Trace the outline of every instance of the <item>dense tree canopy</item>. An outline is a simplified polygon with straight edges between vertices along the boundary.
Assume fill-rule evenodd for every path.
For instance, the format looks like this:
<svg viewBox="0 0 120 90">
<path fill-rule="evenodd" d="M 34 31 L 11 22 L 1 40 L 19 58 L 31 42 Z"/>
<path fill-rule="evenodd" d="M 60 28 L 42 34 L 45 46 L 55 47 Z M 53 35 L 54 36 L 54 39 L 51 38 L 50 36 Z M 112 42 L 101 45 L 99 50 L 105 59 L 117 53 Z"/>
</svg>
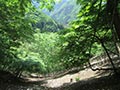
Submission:
<svg viewBox="0 0 120 90">
<path fill-rule="evenodd" d="M 66 38 L 65 47 L 64 45 L 62 53 L 63 57 L 63 61 L 67 67 L 77 66 L 84 65 L 83 63 L 87 62 L 88 61 L 90 57 L 97 55 L 101 55 L 100 54 L 105 52 L 108 56 L 112 65 L 113 65 L 113 68 L 115 68 L 109 53 L 113 53 L 118 55 L 118 51 L 117 43 L 118 43 L 120 38 L 119 37 L 119 28 L 120 24 L 119 19 L 119 1 L 117 0 L 91 0 L 93 1 L 85 0 L 87 1 L 81 0 L 77 0 L 77 3 L 81 5 L 77 20 L 75 20 L 72 24 L 71 22 L 72 28 L 68 30 L 70 31 L 63 36 Z"/>
<path fill-rule="evenodd" d="M 52 10 L 55 3 L 55 1 L 53 0 L 9 0 L 3 1 L 5 0 L 0 0 L 0 36 L 0 69 L 3 70 L 11 72 L 17 75 L 18 77 L 23 72 L 31 72 L 48 73 L 69 68 L 83 66 L 85 62 L 89 62 L 90 58 L 96 55 L 100 55 L 104 53 L 106 53 L 115 71 L 115 67 L 112 58 L 110 55 L 111 53 L 118 56 L 119 58 L 119 52 L 120 28 L 120 19 L 119 15 L 120 9 L 119 0 L 91 0 L 93 1 L 87 0 L 77 0 L 77 4 L 80 4 L 80 8 L 78 8 L 79 12 L 75 21 L 70 24 L 70 28 L 65 29 L 62 26 L 57 24 L 56 21 L 42 13 L 41 12 L 38 8 L 39 7 L 42 8 L 46 8 L 50 10 Z M 38 7 L 34 5 L 34 1 L 35 2 L 39 3 Z M 65 30 L 58 31 L 62 29 L 63 29 Z"/>
<path fill-rule="evenodd" d="M 29 41 L 31 40 L 33 36 L 31 35 L 33 34 L 35 30 L 33 30 L 32 24 L 34 21 L 34 19 L 32 19 L 32 20 L 28 18 L 28 13 L 34 10 L 35 10 L 35 8 L 33 4 L 32 5 L 32 0 L 1 0 L 0 7 L 0 39 L 0 58 L 1 56 L 0 63 L 0 69 L 5 70 L 9 70 L 9 71 L 13 69 L 13 73 L 14 71 L 14 66 L 12 64 L 19 61 L 19 59 L 16 54 L 16 52 L 17 48 L 21 45 L 23 41 Z M 54 1 L 52 0 L 49 1 L 47 0 L 46 1 L 44 0 L 40 1 L 38 0 L 36 1 L 41 3 L 40 4 L 41 8 L 47 7 L 45 8 L 51 9 L 53 6 Z M 21 60 L 20 62 L 22 63 Z M 47 1 L 47 3 L 45 2 Z"/>
</svg>

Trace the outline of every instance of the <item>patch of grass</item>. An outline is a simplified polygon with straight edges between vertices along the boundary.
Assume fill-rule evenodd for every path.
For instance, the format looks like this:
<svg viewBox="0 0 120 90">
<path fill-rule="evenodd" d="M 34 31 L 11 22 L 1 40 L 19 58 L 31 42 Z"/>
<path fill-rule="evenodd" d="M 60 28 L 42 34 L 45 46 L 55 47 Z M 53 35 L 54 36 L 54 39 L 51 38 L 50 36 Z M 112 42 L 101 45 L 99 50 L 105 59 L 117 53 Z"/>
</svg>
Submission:
<svg viewBox="0 0 120 90">
<path fill-rule="evenodd" d="M 79 79 L 81 78 L 77 77 L 75 78 L 76 82 L 79 81 L 81 80 Z"/>
</svg>

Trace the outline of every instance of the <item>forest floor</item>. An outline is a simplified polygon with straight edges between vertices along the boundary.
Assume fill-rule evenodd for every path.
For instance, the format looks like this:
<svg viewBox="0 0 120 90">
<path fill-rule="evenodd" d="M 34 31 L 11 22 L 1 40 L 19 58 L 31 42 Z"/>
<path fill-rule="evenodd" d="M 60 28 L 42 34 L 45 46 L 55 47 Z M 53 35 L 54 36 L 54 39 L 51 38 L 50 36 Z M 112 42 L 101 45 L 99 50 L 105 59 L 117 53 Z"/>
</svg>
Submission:
<svg viewBox="0 0 120 90">
<path fill-rule="evenodd" d="M 112 72 L 108 71 L 107 72 L 101 71 L 93 71 L 90 69 L 86 69 L 81 71 L 80 71 L 76 73 L 71 74 L 67 73 L 67 74 L 61 77 L 48 79 L 44 78 L 32 78 L 34 77 L 30 78 L 27 78 L 26 82 L 17 83 L 13 82 L 15 83 L 11 83 L 5 82 L 7 83 L 1 83 L 0 86 L 0 90 L 120 90 L 120 76 L 118 76 L 112 75 Z"/>
</svg>

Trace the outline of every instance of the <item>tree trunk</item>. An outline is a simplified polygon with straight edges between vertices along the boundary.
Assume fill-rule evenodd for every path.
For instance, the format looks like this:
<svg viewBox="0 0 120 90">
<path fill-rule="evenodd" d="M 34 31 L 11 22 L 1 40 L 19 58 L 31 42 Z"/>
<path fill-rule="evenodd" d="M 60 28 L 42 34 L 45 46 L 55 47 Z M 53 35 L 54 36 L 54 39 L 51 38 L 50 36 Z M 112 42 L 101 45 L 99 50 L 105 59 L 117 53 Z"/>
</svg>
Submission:
<svg viewBox="0 0 120 90">
<path fill-rule="evenodd" d="M 113 19 L 113 23 L 115 27 L 115 30 L 120 41 L 120 18 L 118 12 L 118 10 L 115 10 Z"/>
<path fill-rule="evenodd" d="M 117 56 L 120 58 L 120 46 L 118 42 L 118 38 L 115 36 L 117 36 L 114 29 L 112 31 L 112 35 L 115 47 Z"/>
<path fill-rule="evenodd" d="M 102 41 L 100 41 L 102 46 L 104 49 L 110 61 L 113 68 L 115 74 L 117 74 L 117 71 L 115 66 L 112 60 L 112 58 L 111 58 L 107 49 Z"/>
<path fill-rule="evenodd" d="M 118 5 L 119 1 L 118 3 L 119 0 L 107 0 L 107 6 L 106 4 L 107 8 L 107 13 L 109 17 L 110 14 L 111 20 L 112 25 L 114 25 L 116 33 L 120 41 L 120 18 L 118 10 Z"/>
<path fill-rule="evenodd" d="M 94 35 L 94 37 L 96 37 L 98 39 L 106 53 L 108 57 L 113 68 L 115 74 L 119 74 L 117 72 L 117 70 L 112 60 L 111 56 L 110 56 L 108 51 L 104 44 L 103 40 L 98 37 L 99 36 Z"/>
<path fill-rule="evenodd" d="M 118 54 L 120 54 L 120 44 L 118 43 L 116 43 L 117 51 L 118 49 Z"/>
</svg>

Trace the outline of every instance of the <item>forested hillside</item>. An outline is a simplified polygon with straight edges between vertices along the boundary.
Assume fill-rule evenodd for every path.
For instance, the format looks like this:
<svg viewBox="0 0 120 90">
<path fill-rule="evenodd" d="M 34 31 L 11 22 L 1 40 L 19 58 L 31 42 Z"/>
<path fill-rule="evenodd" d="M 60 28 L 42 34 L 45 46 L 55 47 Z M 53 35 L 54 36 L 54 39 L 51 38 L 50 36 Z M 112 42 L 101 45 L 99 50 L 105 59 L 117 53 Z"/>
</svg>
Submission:
<svg viewBox="0 0 120 90">
<path fill-rule="evenodd" d="M 32 12 L 28 14 L 28 18 L 33 19 L 36 21 L 32 23 L 34 24 L 32 24 L 34 28 L 34 29 L 38 29 L 36 28 L 40 29 L 41 32 L 56 32 L 61 30 L 62 28 L 63 30 L 63 26 L 59 24 L 57 24 L 59 23 L 54 20 L 49 16 L 44 13 L 40 10 L 39 9 L 35 12 Z"/>
<path fill-rule="evenodd" d="M 69 21 L 72 21 L 76 19 L 76 15 L 78 14 L 79 10 L 78 8 L 80 8 L 80 5 L 77 5 L 76 0 L 61 0 L 61 1 L 55 4 L 54 9 L 54 10 L 50 12 L 45 12 L 50 16 L 57 22 L 65 26 L 66 25 L 69 23 L 71 22 Z"/>
</svg>

